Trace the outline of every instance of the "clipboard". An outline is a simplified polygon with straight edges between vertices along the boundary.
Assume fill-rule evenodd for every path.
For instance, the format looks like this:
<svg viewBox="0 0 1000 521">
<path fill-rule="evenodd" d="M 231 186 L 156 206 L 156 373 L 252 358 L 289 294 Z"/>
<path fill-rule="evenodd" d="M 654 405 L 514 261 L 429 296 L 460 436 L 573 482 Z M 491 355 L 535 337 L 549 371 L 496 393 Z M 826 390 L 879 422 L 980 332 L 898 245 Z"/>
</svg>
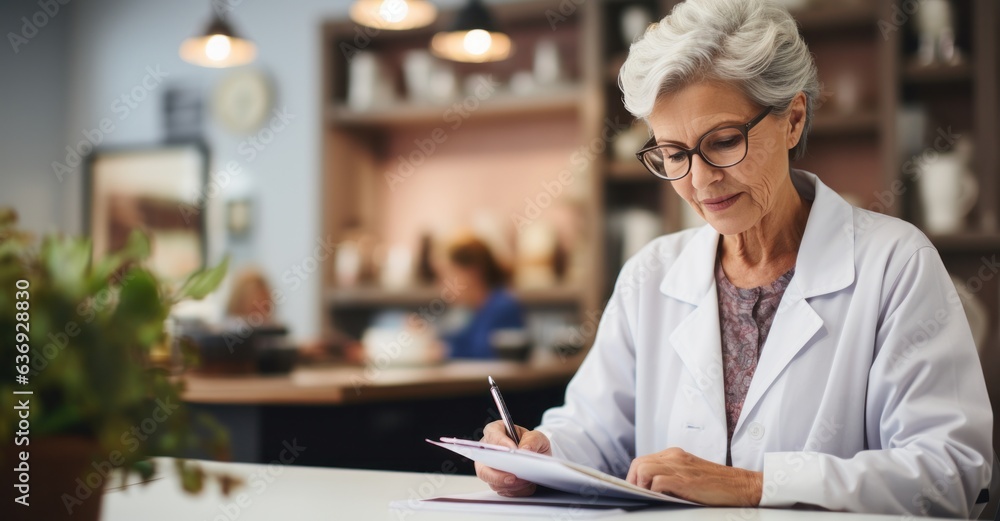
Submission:
<svg viewBox="0 0 1000 521">
<path fill-rule="evenodd" d="M 502 446 L 454 438 L 443 437 L 438 441 L 427 439 L 425 441 L 496 469 L 511 473 L 522 479 L 553 489 L 587 498 L 610 498 L 636 500 L 651 503 L 666 503 L 701 506 L 700 504 L 642 488 L 632 484 L 622 479 L 583 465 L 559 458 L 520 449 L 512 449 Z"/>
</svg>

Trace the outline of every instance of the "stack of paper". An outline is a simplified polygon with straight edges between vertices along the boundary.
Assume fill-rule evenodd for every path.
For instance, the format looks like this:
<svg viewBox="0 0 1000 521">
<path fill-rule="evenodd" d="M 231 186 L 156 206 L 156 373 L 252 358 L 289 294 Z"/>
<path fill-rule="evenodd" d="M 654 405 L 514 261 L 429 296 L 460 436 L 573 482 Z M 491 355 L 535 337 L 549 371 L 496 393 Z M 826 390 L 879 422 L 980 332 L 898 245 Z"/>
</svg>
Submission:
<svg viewBox="0 0 1000 521">
<path fill-rule="evenodd" d="M 432 498 L 422 502 L 421 507 L 436 510 L 452 510 L 503 513 L 515 512 L 522 515 L 546 515 L 572 508 L 575 516 L 590 517 L 622 512 L 656 504 L 698 505 L 689 501 L 644 489 L 619 478 L 573 462 L 524 450 L 453 438 L 441 438 L 441 441 L 425 440 L 431 443 L 493 468 L 512 473 L 520 478 L 560 492 L 542 491 L 526 498 L 507 498 L 490 491 L 480 493 Z M 395 502 L 391 508 L 405 508 Z"/>
<path fill-rule="evenodd" d="M 519 516 L 544 516 L 552 518 L 563 518 L 570 514 L 573 519 L 582 518 L 595 518 L 610 515 L 620 514 L 649 506 L 648 502 L 610 498 L 584 498 L 578 495 L 544 489 L 539 489 L 533 496 L 512 498 L 501 496 L 491 490 L 466 494 L 434 497 L 414 503 L 407 500 L 393 501 L 389 508 L 401 510 L 424 510 L 483 513 L 488 514 L 515 514 Z"/>
</svg>

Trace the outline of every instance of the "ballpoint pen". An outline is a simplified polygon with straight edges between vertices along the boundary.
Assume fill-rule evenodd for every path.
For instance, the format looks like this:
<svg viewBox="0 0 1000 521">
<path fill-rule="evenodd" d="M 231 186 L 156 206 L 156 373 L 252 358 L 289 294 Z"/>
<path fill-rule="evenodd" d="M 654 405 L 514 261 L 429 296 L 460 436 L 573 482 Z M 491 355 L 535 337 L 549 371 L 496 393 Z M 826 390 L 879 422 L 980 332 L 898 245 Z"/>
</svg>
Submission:
<svg viewBox="0 0 1000 521">
<path fill-rule="evenodd" d="M 507 431 L 509 437 L 518 445 L 521 443 L 514 423 L 508 410 L 498 387 L 496 383 L 491 376 L 488 376 L 488 381 L 490 385 L 490 391 L 498 409 Z"/>
</svg>

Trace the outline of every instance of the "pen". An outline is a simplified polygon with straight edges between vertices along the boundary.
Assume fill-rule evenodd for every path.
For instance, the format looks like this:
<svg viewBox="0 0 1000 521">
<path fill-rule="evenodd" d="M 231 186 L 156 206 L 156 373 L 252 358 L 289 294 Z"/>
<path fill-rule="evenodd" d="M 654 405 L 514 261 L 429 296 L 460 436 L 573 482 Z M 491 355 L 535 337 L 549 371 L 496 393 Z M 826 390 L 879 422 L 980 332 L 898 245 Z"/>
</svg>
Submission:
<svg viewBox="0 0 1000 521">
<path fill-rule="evenodd" d="M 512 420 L 499 389 L 496 383 L 491 376 L 488 376 L 488 381 L 490 385 L 490 392 L 495 402 L 510 438 L 518 445 L 520 444 L 520 440 L 516 430 L 515 424 Z"/>
</svg>

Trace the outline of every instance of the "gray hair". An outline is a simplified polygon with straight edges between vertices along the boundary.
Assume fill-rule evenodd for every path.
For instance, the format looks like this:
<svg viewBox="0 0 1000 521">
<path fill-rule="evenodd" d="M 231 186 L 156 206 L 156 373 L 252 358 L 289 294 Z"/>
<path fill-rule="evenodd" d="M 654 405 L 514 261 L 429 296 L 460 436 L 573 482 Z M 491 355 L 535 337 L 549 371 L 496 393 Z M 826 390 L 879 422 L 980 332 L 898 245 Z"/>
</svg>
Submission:
<svg viewBox="0 0 1000 521">
<path fill-rule="evenodd" d="M 799 159 L 805 154 L 806 137 L 812 125 L 813 113 L 820 91 L 814 60 L 798 31 L 796 23 L 787 10 L 767 0 L 688 0 L 675 6 L 671 13 L 660 21 L 649 26 L 643 35 L 632 44 L 618 78 L 625 106 L 634 117 L 646 120 L 651 113 L 659 96 L 675 92 L 690 84 L 705 80 L 732 83 L 753 102 L 762 106 L 773 106 L 776 114 L 785 114 L 797 93 L 804 92 L 806 99 L 806 115 L 802 136 L 790 153 L 790 159 Z"/>
</svg>

